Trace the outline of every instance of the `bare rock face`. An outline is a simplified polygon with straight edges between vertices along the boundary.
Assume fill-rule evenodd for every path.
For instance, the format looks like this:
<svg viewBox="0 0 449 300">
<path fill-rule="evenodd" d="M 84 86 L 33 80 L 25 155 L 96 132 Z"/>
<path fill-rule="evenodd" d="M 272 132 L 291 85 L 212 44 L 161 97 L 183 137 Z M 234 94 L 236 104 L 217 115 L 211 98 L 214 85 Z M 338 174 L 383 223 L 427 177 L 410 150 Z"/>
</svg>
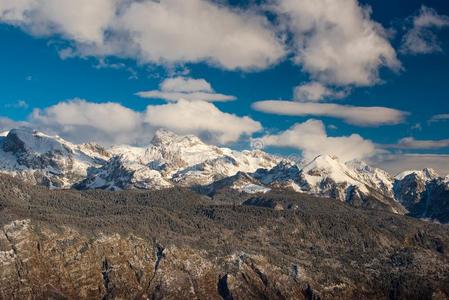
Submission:
<svg viewBox="0 0 449 300">
<path fill-rule="evenodd" d="M 0 235 L 0 299 L 52 298 L 75 299 L 253 299 L 302 299 L 312 292 L 298 281 L 298 274 L 294 272 L 290 274 L 268 263 L 264 257 L 247 255 L 243 253 L 210 259 L 201 251 L 173 246 L 166 248 L 157 243 L 152 243 L 132 235 L 125 237 L 115 234 L 90 237 L 68 227 L 56 228 L 35 224 L 28 219 L 15 221 L 4 226 Z"/>
<path fill-rule="evenodd" d="M 0 175 L 0 299 L 297 299 L 449 299 L 449 227 L 377 210 L 362 210 L 341 202 L 292 192 L 274 191 L 252 196 L 241 204 L 233 203 L 234 195 L 223 194 L 224 201 L 217 202 L 188 190 L 179 188 L 148 192 L 138 191 L 109 192 L 105 191 L 50 190 L 43 187 L 28 185 L 13 177 Z"/>
</svg>

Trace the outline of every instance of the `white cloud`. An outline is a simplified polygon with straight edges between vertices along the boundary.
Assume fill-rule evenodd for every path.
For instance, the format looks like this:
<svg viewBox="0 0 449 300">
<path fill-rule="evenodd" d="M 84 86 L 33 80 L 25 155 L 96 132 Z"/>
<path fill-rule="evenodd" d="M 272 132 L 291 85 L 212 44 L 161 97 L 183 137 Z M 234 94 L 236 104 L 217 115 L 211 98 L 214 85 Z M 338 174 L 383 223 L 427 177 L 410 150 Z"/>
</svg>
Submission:
<svg viewBox="0 0 449 300">
<path fill-rule="evenodd" d="M 113 133 L 119 132 L 125 130 L 131 130 L 135 128 L 139 125 L 139 114 L 132 110 L 124 107 L 117 103 L 107 102 L 109 103 L 93 103 L 79 99 L 76 99 L 65 102 L 61 102 L 53 106 L 47 108 L 43 110 L 35 109 L 32 115 L 33 120 L 43 124 L 61 124 L 71 126 L 84 126 L 89 125 L 96 128 Z"/>
<path fill-rule="evenodd" d="M 295 87 L 294 92 L 294 99 L 298 101 L 305 102 L 309 101 L 316 102 L 331 98 L 334 99 L 340 99 L 346 97 L 349 91 L 343 90 L 338 91 L 325 86 L 318 82 L 309 82 Z"/>
<path fill-rule="evenodd" d="M 373 157 L 367 162 L 375 166 L 384 169 L 394 175 L 406 170 L 418 170 L 426 168 L 432 168 L 436 170 L 440 175 L 449 175 L 449 155 L 427 154 L 386 154 L 382 155 L 377 155 Z"/>
<path fill-rule="evenodd" d="M 385 145 L 385 146 L 390 148 L 407 149 L 436 149 L 449 147 L 449 139 L 435 140 L 417 140 L 412 137 L 407 137 L 400 139 L 397 144 L 391 145 Z"/>
<path fill-rule="evenodd" d="M 4 105 L 5 108 L 22 109 L 28 109 L 29 105 L 25 100 L 19 100 L 13 103 L 9 103 Z"/>
<path fill-rule="evenodd" d="M 234 9 L 208 1 L 198 0 L 173 0 L 151 1 L 115 0 L 0 0 L 0 21 L 20 27 L 35 35 L 60 35 L 73 42 L 73 48 L 66 48 L 61 55 L 65 57 L 76 55 L 92 55 L 100 57 L 110 55 L 133 58 L 145 63 L 173 64 L 187 62 L 199 62 L 204 61 L 229 69 L 251 69 L 264 68 L 276 62 L 285 55 L 285 51 L 282 43 L 265 17 L 248 11 Z"/>
<path fill-rule="evenodd" d="M 303 155 L 306 160 L 310 160 L 319 155 L 325 154 L 330 155 L 334 155 L 343 161 L 355 159 L 362 159 L 370 156 L 374 154 L 376 150 L 374 145 L 371 141 L 363 139 L 359 134 L 353 134 L 349 136 L 331 137 L 327 135 L 323 122 L 311 119 L 303 123 L 296 124 L 289 129 L 276 135 L 267 135 L 261 138 L 265 146 L 272 146 L 293 148 L 301 150 Z"/>
<path fill-rule="evenodd" d="M 363 126 L 374 126 L 392 124 L 397 124 L 403 122 L 407 114 L 406 112 L 384 107 L 364 107 L 356 106 L 321 103 L 305 103 L 286 101 L 267 100 L 253 103 L 252 107 L 256 110 L 268 113 L 291 116 L 322 116 L 338 118 L 343 120 L 348 123 Z"/>
<path fill-rule="evenodd" d="M 149 98 L 162 99 L 175 102 L 182 99 L 187 100 L 195 101 L 197 100 L 201 101 L 218 102 L 222 102 L 235 100 L 234 96 L 225 95 L 217 93 L 191 92 L 193 93 L 169 92 L 165 92 L 157 90 L 151 91 L 146 91 L 135 93 L 139 96 L 145 98 Z"/>
<path fill-rule="evenodd" d="M 356 0 L 278 0 L 275 9 L 283 15 L 286 22 L 294 37 L 293 44 L 295 52 L 294 61 L 300 65 L 318 81 L 340 85 L 357 85 L 361 86 L 372 85 L 379 81 L 378 76 L 378 69 L 383 66 L 396 70 L 400 68 L 400 63 L 397 59 L 395 51 L 388 41 L 386 32 L 379 23 L 374 22 L 370 16 L 370 10 L 367 6 L 361 7 Z"/>
<path fill-rule="evenodd" d="M 279 17 L 280 25 L 273 25 L 256 5 L 244 9 L 205 0 L 164 0 L 160 1 L 120 0 L 0 0 L 0 22 L 18 26 L 34 35 L 45 36 L 59 36 L 71 42 L 58 52 L 63 59 L 77 55 L 98 57 L 113 56 L 135 59 L 142 63 L 156 63 L 170 66 L 174 64 L 204 62 L 224 68 L 250 70 L 267 68 L 285 57 L 288 51 L 293 50 L 295 62 L 320 82 L 341 85 L 372 85 L 378 81 L 378 69 L 383 66 L 396 70 L 400 65 L 381 25 L 371 20 L 369 8 L 360 6 L 356 0 L 274 0 L 268 9 Z M 291 47 L 285 45 L 285 36 L 293 36 Z"/>
<path fill-rule="evenodd" d="M 161 90 L 167 92 L 171 91 L 176 92 L 199 92 L 197 91 L 206 92 L 214 92 L 209 82 L 204 79 L 197 79 L 182 77 L 175 77 L 173 78 L 169 78 L 163 81 L 160 86 Z"/>
<path fill-rule="evenodd" d="M 0 0 L 0 21 L 19 26 L 36 35 L 47 35 L 60 34 L 67 38 L 80 43 L 101 44 L 104 39 L 104 32 L 115 17 L 115 13 L 118 0 L 79 0 L 75 1 L 65 0 L 19 0 L 15 1 L 5 0 Z"/>
<path fill-rule="evenodd" d="M 431 123 L 436 122 L 449 120 L 449 114 L 438 114 L 433 116 L 429 119 L 430 124 Z"/>
<path fill-rule="evenodd" d="M 205 138 L 207 142 L 224 144 L 236 141 L 244 135 L 249 135 L 262 129 L 261 124 L 248 117 L 241 117 L 221 111 L 211 103 L 199 101 L 191 101 L 182 100 L 176 103 L 154 106 L 148 106 L 145 112 L 138 112 L 113 102 L 101 103 L 94 103 L 79 99 L 64 101 L 44 109 L 35 109 L 25 125 L 47 132 L 60 135 L 64 138 L 77 143 L 94 141 L 105 145 L 120 144 L 148 145 L 156 129 L 165 128 L 180 134 L 195 134 Z M 8 129 L 16 127 L 17 123 L 10 120 L 0 118 L 0 129 Z"/>
<path fill-rule="evenodd" d="M 423 5 L 417 14 L 411 18 L 411 26 L 404 36 L 402 41 L 401 52 L 411 54 L 427 54 L 442 51 L 441 45 L 436 34 L 433 31 L 437 29 L 449 26 L 449 16 L 440 15 L 433 9 Z"/>
<path fill-rule="evenodd" d="M 143 122 L 143 117 L 141 113 L 134 111 L 119 104 L 111 102 L 103 103 L 94 103 L 79 99 L 74 99 L 58 103 L 58 104 L 43 109 L 35 109 L 29 119 L 32 126 L 61 135 L 61 136 L 74 142 L 83 142 L 94 141 L 105 144 L 119 144 L 123 143 L 132 144 L 147 144 L 149 143 L 152 132 Z"/>
<path fill-rule="evenodd" d="M 20 127 L 27 126 L 30 124 L 25 121 L 16 121 L 6 117 L 1 117 L 0 115 L 0 131 L 7 131 L 11 129 Z"/>
<path fill-rule="evenodd" d="M 205 79 L 195 79 L 183 77 L 167 78 L 160 85 L 160 90 L 142 91 L 135 94 L 144 98 L 150 98 L 163 99 L 169 101 L 177 101 L 181 99 L 190 100 L 197 100 L 215 102 L 220 102 L 231 101 L 236 99 L 234 96 L 215 93 L 210 84 Z"/>
<path fill-rule="evenodd" d="M 145 116 L 145 121 L 153 127 L 160 127 L 168 129 L 181 134 L 185 134 L 189 133 L 201 136 L 208 136 L 211 140 L 222 144 L 236 141 L 243 135 L 250 135 L 262 129 L 261 124 L 246 116 L 240 117 L 233 114 L 225 113 L 221 111 L 211 103 L 200 101 L 193 101 L 181 100 L 176 103 L 172 103 L 158 106 L 148 106 Z"/>
</svg>

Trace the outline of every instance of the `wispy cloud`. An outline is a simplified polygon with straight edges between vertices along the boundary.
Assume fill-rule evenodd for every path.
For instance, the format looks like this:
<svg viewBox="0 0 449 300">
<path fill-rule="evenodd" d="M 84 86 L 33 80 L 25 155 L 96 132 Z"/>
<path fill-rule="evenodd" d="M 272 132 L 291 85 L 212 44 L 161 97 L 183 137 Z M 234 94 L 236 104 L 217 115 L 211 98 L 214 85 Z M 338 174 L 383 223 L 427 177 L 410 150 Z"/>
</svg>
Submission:
<svg viewBox="0 0 449 300">
<path fill-rule="evenodd" d="M 449 114 L 438 114 L 433 116 L 429 119 L 428 123 L 429 122 L 430 123 L 442 121 L 446 121 L 449 120 Z"/>
<path fill-rule="evenodd" d="M 416 140 L 415 138 L 411 137 L 406 137 L 401 139 L 395 144 L 382 145 L 383 148 L 407 149 L 436 149 L 445 148 L 449 147 L 449 139 L 435 140 Z"/>
<path fill-rule="evenodd" d="M 399 173 L 405 170 L 418 170 L 426 168 L 431 168 L 435 169 L 438 173 L 444 176 L 449 174 L 449 155 L 427 154 L 384 154 L 382 155 L 377 155 L 368 160 L 368 163 L 386 170 L 394 175 Z"/>
<path fill-rule="evenodd" d="M 13 103 L 9 103 L 4 105 L 5 108 L 16 109 L 27 109 L 29 108 L 29 104 L 24 100 L 19 100 Z"/>
<path fill-rule="evenodd" d="M 28 122 L 24 121 L 16 121 L 6 117 L 1 117 L 0 115 L 0 131 L 7 131 L 11 129 L 30 125 Z"/>
<path fill-rule="evenodd" d="M 278 100 L 267 100 L 253 103 L 252 108 L 258 111 L 280 115 L 295 116 L 320 116 L 331 117 L 341 119 L 348 123 L 363 126 L 373 126 L 398 124 L 404 121 L 408 113 L 398 110 L 385 107 L 368 107 L 344 105 L 325 103 L 304 103 Z"/>
<path fill-rule="evenodd" d="M 437 36 L 434 32 L 435 30 L 449 26 L 449 16 L 439 14 L 433 9 L 423 5 L 417 14 L 409 19 L 411 26 L 405 34 L 402 41 L 401 52 L 409 54 L 428 54 L 442 51 L 441 44 Z"/>
</svg>

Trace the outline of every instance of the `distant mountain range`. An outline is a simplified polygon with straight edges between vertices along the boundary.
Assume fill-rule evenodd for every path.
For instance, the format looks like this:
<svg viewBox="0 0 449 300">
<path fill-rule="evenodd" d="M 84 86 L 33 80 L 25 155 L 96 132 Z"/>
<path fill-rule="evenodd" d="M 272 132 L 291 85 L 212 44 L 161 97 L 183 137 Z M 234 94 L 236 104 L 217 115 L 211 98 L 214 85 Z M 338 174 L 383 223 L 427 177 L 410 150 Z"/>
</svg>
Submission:
<svg viewBox="0 0 449 300">
<path fill-rule="evenodd" d="M 158 190 L 175 186 L 192 187 L 210 196 L 230 191 L 250 194 L 265 193 L 271 190 L 286 189 L 304 193 L 337 199 L 357 207 L 386 210 L 398 214 L 408 214 L 415 217 L 436 220 L 442 222 L 449 222 L 449 177 L 442 177 L 431 169 L 405 171 L 394 177 L 385 171 L 372 167 L 361 161 L 341 162 L 338 158 L 322 155 L 300 166 L 294 161 L 269 154 L 259 150 L 247 151 L 238 151 L 205 144 L 198 137 L 190 135 L 180 136 L 165 130 L 158 130 L 148 147 L 115 146 L 108 148 L 93 143 L 76 145 L 58 137 L 52 136 L 27 128 L 19 128 L 0 134 L 0 172 L 12 175 L 27 182 L 46 186 L 52 189 L 64 189 L 68 188 L 117 190 L 132 189 Z"/>
</svg>

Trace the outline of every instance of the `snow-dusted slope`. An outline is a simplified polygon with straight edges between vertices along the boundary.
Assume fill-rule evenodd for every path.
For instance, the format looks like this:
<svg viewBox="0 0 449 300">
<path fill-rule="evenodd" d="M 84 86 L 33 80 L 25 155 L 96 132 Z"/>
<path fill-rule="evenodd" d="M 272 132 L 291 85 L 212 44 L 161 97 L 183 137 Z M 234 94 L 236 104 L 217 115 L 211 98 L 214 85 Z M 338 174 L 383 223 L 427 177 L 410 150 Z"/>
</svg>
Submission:
<svg viewBox="0 0 449 300">
<path fill-rule="evenodd" d="M 401 204 L 394 200 L 392 191 L 394 179 L 387 173 L 379 169 L 373 168 L 360 161 L 353 161 L 346 163 L 341 162 L 338 158 L 324 155 L 317 157 L 310 162 L 306 164 L 301 168 L 293 162 L 286 160 L 281 161 L 278 165 L 271 169 L 259 169 L 257 172 L 245 174 L 253 180 L 246 180 L 257 186 L 259 190 L 270 188 L 271 189 L 283 189 L 288 188 L 298 192 L 333 198 L 350 203 L 357 206 L 386 209 L 396 213 L 404 213 L 405 211 Z M 233 181 L 229 181 L 229 187 L 241 190 L 240 186 L 236 186 Z M 217 186 L 222 189 L 224 180 Z"/>
<path fill-rule="evenodd" d="M 92 144 L 75 145 L 64 140 L 56 136 L 51 136 L 26 128 L 11 130 L 5 137 L 0 140 L 0 172 L 10 174 L 24 179 L 33 183 L 43 184 L 50 187 L 59 188 L 65 188 L 69 187 L 74 183 L 87 176 L 89 168 L 99 166 L 103 164 L 110 158 L 110 154 L 100 146 Z"/>
<path fill-rule="evenodd" d="M 224 190 L 230 189 L 238 192 L 250 194 L 265 193 L 271 190 L 271 188 L 265 186 L 252 176 L 247 173 L 243 172 L 239 172 L 232 176 L 224 178 L 220 180 L 215 181 L 208 185 L 203 188 L 203 193 L 213 195 Z"/>
<path fill-rule="evenodd" d="M 361 192 L 368 193 L 368 190 L 365 183 L 360 180 L 357 172 L 338 160 L 338 158 L 325 155 L 317 157 L 312 161 L 303 167 L 301 171 L 301 183 L 308 188 L 307 190 L 315 194 L 329 195 L 331 194 L 342 200 L 346 199 L 347 189 L 350 187 L 357 187 Z"/>
<path fill-rule="evenodd" d="M 449 222 L 449 182 L 447 178 L 440 177 L 433 169 L 425 168 L 427 169 L 419 170 L 406 171 L 397 175 L 394 185 L 394 191 L 396 199 L 404 205 L 412 216 L 429 219 L 435 219 L 444 222 Z"/>
<path fill-rule="evenodd" d="M 96 172 L 94 172 L 77 187 L 87 188 L 106 188 L 111 189 L 136 188 L 152 188 L 157 189 L 169 187 L 175 185 L 187 186 L 206 185 L 223 178 L 235 175 L 238 171 L 253 172 L 260 168 L 272 168 L 278 163 L 279 159 L 260 151 L 244 151 L 240 152 L 203 143 L 200 139 L 193 135 L 181 136 L 165 130 L 158 130 L 148 147 L 140 148 L 125 146 L 112 147 L 109 151 L 118 158 L 110 161 Z"/>
<path fill-rule="evenodd" d="M 428 184 L 433 180 L 439 177 L 437 173 L 432 169 L 427 168 L 422 170 L 413 170 L 405 171 L 395 176 L 394 188 L 394 192 L 396 199 L 402 203 L 407 209 L 412 210 L 414 206 L 421 202 L 426 192 Z"/>
<path fill-rule="evenodd" d="M 279 160 L 276 158 L 260 151 L 246 151 L 240 152 L 223 149 L 223 155 L 212 159 L 207 159 L 197 164 L 192 165 L 175 173 L 173 179 L 176 183 L 187 186 L 194 184 L 200 184 L 202 185 L 209 184 L 217 180 L 234 175 L 238 172 L 254 172 L 260 168 L 269 169 L 273 168 Z"/>
<path fill-rule="evenodd" d="M 251 193 L 264 193 L 273 189 L 291 189 L 298 192 L 333 198 L 358 206 L 383 209 L 398 213 L 405 213 L 406 209 L 419 216 L 430 217 L 438 215 L 438 210 L 444 211 L 449 193 L 449 178 L 441 178 L 431 169 L 403 172 L 394 178 L 385 171 L 371 167 L 361 161 L 342 162 L 338 158 L 322 155 L 303 165 L 259 151 L 237 151 L 204 143 L 198 137 L 191 135 L 181 136 L 165 130 L 159 130 L 147 147 L 117 146 L 105 149 L 95 144 L 76 145 L 56 136 L 50 136 L 31 129 L 21 128 L 0 134 L 0 172 L 13 175 L 35 184 L 41 184 L 54 188 L 105 189 L 111 190 L 130 189 L 160 189 L 176 186 L 199 187 L 211 194 L 217 191 L 232 189 L 238 192 Z"/>
<path fill-rule="evenodd" d="M 356 206 L 360 206 L 376 208 L 386 208 L 396 213 L 404 213 L 405 211 L 401 205 L 393 199 L 392 186 L 393 188 L 393 178 L 383 171 L 369 166 L 365 163 L 361 161 L 352 161 L 345 163 L 341 162 L 338 158 L 327 156 L 319 156 L 303 167 L 300 173 L 298 183 L 301 190 L 308 193 L 335 198 L 352 204 Z"/>
<path fill-rule="evenodd" d="M 162 177 L 161 173 L 146 166 L 135 160 L 130 160 L 128 156 L 124 155 L 119 155 L 113 157 L 110 161 L 90 174 L 86 179 L 75 185 L 76 188 L 81 189 L 95 189 L 118 190 L 137 188 L 138 189 L 159 189 L 173 187 L 172 183 Z"/>
<path fill-rule="evenodd" d="M 434 170 L 430 168 L 426 168 L 422 170 L 410 170 L 404 171 L 395 176 L 396 181 L 397 180 L 403 180 L 406 176 L 413 175 L 413 174 L 418 177 L 426 181 L 428 181 L 439 177 L 438 173 Z"/>
<path fill-rule="evenodd" d="M 360 192 L 369 193 L 371 189 L 378 190 L 385 194 L 391 195 L 393 178 L 383 171 L 375 168 L 370 167 L 363 162 L 357 161 L 353 161 L 346 163 L 341 162 L 338 158 L 325 155 L 321 155 L 312 160 L 301 168 L 292 162 L 287 161 L 283 161 L 274 168 L 268 171 L 259 170 L 254 176 L 263 183 L 270 185 L 274 184 L 278 185 L 289 181 L 297 185 L 295 189 L 305 192 L 321 195 L 332 195 L 341 200 L 346 200 L 346 189 L 356 187 Z"/>
<path fill-rule="evenodd" d="M 359 180 L 363 182 L 368 186 L 372 187 L 393 198 L 393 188 L 394 178 L 387 172 L 378 168 L 371 167 L 364 162 L 359 160 L 354 160 L 346 163 L 346 167 L 347 166 L 356 172 Z"/>
</svg>

